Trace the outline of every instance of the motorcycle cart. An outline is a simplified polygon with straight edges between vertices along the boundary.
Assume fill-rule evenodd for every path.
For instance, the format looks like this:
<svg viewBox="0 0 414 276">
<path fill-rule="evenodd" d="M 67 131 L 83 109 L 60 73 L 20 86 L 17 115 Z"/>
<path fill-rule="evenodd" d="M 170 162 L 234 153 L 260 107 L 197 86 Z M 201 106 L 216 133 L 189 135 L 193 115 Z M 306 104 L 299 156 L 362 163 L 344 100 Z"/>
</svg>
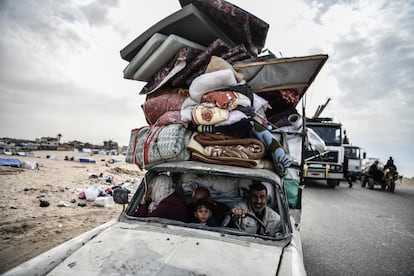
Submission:
<svg viewBox="0 0 414 276">
<path fill-rule="evenodd" d="M 369 189 L 374 189 L 375 186 L 380 186 L 381 190 L 385 190 L 393 193 L 395 189 L 395 183 L 398 178 L 398 173 L 396 170 L 392 169 L 387 169 L 382 172 L 381 171 L 381 175 L 372 175 L 367 172 L 364 173 L 361 186 L 363 187 L 368 186 Z"/>
</svg>

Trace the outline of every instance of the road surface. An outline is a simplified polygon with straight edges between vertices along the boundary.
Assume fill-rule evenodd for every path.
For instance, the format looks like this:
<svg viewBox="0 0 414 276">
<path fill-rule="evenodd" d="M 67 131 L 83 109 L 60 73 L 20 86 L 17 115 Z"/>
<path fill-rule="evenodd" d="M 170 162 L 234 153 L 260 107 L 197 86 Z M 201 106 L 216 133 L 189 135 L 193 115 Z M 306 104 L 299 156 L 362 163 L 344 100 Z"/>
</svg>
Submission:
<svg viewBox="0 0 414 276">
<path fill-rule="evenodd" d="M 305 266 L 309 276 L 334 275 L 376 275 L 414 275 L 414 185 L 398 184 L 394 194 L 377 189 L 371 190 L 361 187 L 358 180 L 351 189 L 348 185 L 345 181 L 334 189 L 330 189 L 322 182 L 310 183 L 304 188 L 302 203 L 302 210 L 301 233 L 304 256 Z"/>
</svg>

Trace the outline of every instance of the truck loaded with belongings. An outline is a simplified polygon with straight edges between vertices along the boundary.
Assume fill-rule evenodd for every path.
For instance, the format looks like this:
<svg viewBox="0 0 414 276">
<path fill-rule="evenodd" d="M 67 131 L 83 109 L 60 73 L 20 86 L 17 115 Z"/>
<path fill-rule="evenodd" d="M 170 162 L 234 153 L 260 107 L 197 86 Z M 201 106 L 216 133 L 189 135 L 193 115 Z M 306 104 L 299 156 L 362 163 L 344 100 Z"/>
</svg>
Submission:
<svg viewBox="0 0 414 276">
<path fill-rule="evenodd" d="M 271 169 L 298 187 L 300 183 L 303 143 L 315 136 L 303 138 L 307 134 L 302 127 L 302 118 L 296 107 L 328 58 L 327 54 L 298 57 L 278 58 L 270 52 L 263 50 L 269 26 L 265 21 L 226 1 L 180 0 L 182 8 L 158 22 L 136 38 L 121 50 L 121 57 L 129 62 L 124 70 L 124 78 L 147 82 L 139 93 L 146 99 L 141 107 L 148 125 L 135 127 L 131 132 L 126 161 L 137 164 L 140 169 L 148 169 L 157 164 L 170 161 L 198 160 L 207 163 L 231 165 L 242 167 Z M 324 148 L 319 138 L 312 144 Z"/>
</svg>

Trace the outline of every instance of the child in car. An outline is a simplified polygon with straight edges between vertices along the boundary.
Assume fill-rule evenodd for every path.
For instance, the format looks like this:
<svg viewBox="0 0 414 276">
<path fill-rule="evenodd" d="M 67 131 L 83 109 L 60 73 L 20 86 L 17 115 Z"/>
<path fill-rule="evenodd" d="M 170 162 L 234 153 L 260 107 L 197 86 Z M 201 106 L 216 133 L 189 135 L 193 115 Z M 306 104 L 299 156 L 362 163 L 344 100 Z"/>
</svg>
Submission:
<svg viewBox="0 0 414 276">
<path fill-rule="evenodd" d="M 213 215 L 214 211 L 214 206 L 211 202 L 206 199 L 199 199 L 194 205 L 194 216 L 197 222 L 210 226 L 214 227 L 219 225 L 218 221 L 217 220 Z"/>
</svg>

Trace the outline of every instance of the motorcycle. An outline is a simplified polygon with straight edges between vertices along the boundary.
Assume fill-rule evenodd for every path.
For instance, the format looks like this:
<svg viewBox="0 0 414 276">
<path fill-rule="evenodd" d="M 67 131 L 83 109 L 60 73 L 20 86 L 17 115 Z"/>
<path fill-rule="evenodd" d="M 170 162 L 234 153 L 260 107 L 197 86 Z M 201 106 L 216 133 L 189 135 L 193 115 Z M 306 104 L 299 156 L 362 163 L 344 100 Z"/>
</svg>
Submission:
<svg viewBox="0 0 414 276">
<path fill-rule="evenodd" d="M 383 191 L 384 190 L 389 191 L 389 192 L 394 193 L 396 180 L 398 179 L 398 173 L 395 169 L 391 168 L 387 169 L 386 168 L 382 174 L 383 175 L 378 175 L 374 176 L 370 174 L 367 172 L 364 173 L 361 185 L 364 188 L 367 184 L 369 189 L 374 189 L 375 185 L 379 185 Z"/>
</svg>

